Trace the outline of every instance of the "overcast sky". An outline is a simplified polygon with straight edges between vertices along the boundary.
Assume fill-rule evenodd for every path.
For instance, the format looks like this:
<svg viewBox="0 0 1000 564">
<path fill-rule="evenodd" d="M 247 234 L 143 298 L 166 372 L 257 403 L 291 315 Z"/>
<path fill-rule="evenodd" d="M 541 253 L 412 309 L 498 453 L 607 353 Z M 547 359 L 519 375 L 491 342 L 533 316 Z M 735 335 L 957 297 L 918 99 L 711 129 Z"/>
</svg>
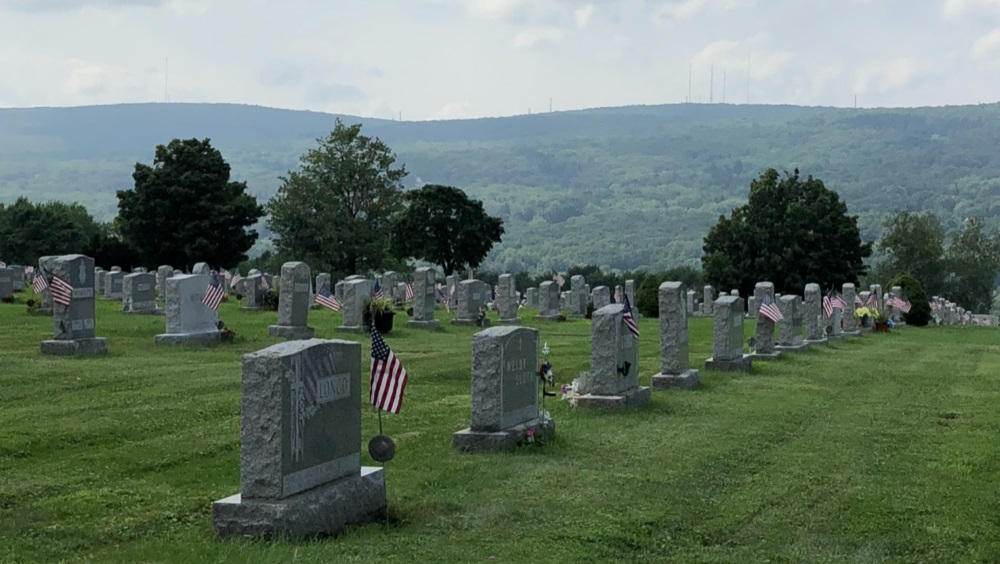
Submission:
<svg viewBox="0 0 1000 564">
<path fill-rule="evenodd" d="M 852 106 L 856 94 L 859 106 L 918 106 L 992 102 L 1000 99 L 1000 0 L 0 0 L 0 107 L 84 105 L 165 100 L 165 66 L 169 72 L 169 100 L 180 102 L 228 102 L 325 111 L 408 120 L 494 116 L 546 111 L 551 97 L 554 109 L 684 102 L 688 95 L 689 65 L 693 66 L 692 102 L 746 103 L 748 95 L 752 103 Z M 709 78 L 714 63 L 714 93 Z"/>
</svg>

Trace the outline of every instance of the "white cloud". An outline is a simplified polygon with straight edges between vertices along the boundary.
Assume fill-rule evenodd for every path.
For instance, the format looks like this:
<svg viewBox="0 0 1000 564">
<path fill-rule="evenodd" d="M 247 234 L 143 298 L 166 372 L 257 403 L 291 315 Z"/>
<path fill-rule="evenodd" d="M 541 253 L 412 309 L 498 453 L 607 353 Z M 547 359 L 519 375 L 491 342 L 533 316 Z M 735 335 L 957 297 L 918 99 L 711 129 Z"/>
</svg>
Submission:
<svg viewBox="0 0 1000 564">
<path fill-rule="evenodd" d="M 586 5 L 574 11 L 574 19 L 578 29 L 585 29 L 596 11 L 596 7 L 592 4 L 586 4 Z"/>
<path fill-rule="evenodd" d="M 890 60 L 873 61 L 862 64 L 856 76 L 855 87 L 855 92 L 859 94 L 877 93 L 884 94 L 902 89 L 910 85 L 913 81 L 926 75 L 928 71 L 927 65 L 911 57 L 903 57 Z"/>
<path fill-rule="evenodd" d="M 722 70 L 727 68 L 745 70 L 749 62 L 751 69 L 751 74 L 754 79 L 769 78 L 779 74 L 793 58 L 793 53 L 775 48 L 769 35 L 761 33 L 741 41 L 729 40 L 722 40 L 711 43 L 700 50 L 690 61 L 695 68 L 706 69 L 714 65 L 716 69 Z"/>
<path fill-rule="evenodd" d="M 529 28 L 517 34 L 512 41 L 513 45 L 518 48 L 526 48 L 547 43 L 554 43 L 560 41 L 565 36 L 565 32 L 561 29 L 552 27 L 545 27 L 541 28 Z"/>
<path fill-rule="evenodd" d="M 457 102 L 450 102 L 431 114 L 427 119 L 432 120 L 439 120 L 460 119 L 474 117 L 470 111 L 468 102 L 463 101 Z"/>
<path fill-rule="evenodd" d="M 989 33 L 977 39 L 973 45 L 973 53 L 978 58 L 983 58 L 991 56 L 1000 56 L 1000 28 L 997 28 Z"/>
<path fill-rule="evenodd" d="M 943 7 L 943 12 L 946 18 L 956 18 L 973 15 L 989 15 L 1000 16 L 1000 0 L 945 0 Z"/>
<path fill-rule="evenodd" d="M 752 6 L 756 4 L 756 0 L 667 0 L 654 10 L 653 15 L 654 20 L 660 22 L 690 20 L 704 14 L 723 14 L 733 10 Z"/>
</svg>

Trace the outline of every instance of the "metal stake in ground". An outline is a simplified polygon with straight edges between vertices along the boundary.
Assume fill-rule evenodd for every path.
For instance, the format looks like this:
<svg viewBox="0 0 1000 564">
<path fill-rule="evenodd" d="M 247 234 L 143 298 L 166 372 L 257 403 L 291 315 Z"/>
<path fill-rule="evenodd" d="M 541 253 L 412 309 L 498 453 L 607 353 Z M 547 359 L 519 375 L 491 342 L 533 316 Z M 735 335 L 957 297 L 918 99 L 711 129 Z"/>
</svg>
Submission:
<svg viewBox="0 0 1000 564">
<path fill-rule="evenodd" d="M 388 503 L 387 491 L 386 468 L 386 463 L 394 458 L 396 446 L 391 438 L 383 434 L 383 429 L 381 413 L 381 409 L 376 408 L 378 415 L 379 434 L 371 439 L 368 446 L 369 453 L 373 460 L 382 464 L 383 472 L 383 495 Z M 389 513 L 387 504 L 386 509 L 386 525 L 389 526 Z"/>
</svg>

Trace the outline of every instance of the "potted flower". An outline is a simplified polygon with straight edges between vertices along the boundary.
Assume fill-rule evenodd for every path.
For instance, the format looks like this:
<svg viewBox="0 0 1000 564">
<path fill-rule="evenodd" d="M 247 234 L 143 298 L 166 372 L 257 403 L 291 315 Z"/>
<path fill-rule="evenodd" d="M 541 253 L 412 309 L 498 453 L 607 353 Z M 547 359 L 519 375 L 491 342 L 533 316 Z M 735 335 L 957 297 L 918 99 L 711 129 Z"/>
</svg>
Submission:
<svg viewBox="0 0 1000 564">
<path fill-rule="evenodd" d="M 889 332 L 889 321 L 888 316 L 884 313 L 880 312 L 875 319 L 874 332 L 881 332 L 885 333 Z"/>
<path fill-rule="evenodd" d="M 382 334 L 388 333 L 392 330 L 393 324 L 393 318 L 395 314 L 393 301 L 388 298 L 372 298 L 366 305 L 363 314 L 362 319 L 364 327 L 369 329 L 373 326 Z"/>
</svg>

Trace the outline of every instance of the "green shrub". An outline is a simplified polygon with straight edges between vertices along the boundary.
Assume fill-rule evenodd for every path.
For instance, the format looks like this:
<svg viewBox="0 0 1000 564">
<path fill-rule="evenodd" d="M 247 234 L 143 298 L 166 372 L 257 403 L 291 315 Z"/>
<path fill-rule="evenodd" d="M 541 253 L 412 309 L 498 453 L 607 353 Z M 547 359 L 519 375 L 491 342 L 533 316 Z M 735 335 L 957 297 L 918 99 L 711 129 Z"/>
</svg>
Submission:
<svg viewBox="0 0 1000 564">
<path fill-rule="evenodd" d="M 636 290 L 636 307 L 641 315 L 647 317 L 658 318 L 659 313 L 658 290 L 660 285 L 668 279 L 668 273 L 648 274 Z"/>
<path fill-rule="evenodd" d="M 893 278 L 888 285 L 889 290 L 896 286 L 900 286 L 902 290 L 902 296 L 911 303 L 911 310 L 907 313 L 903 314 L 903 318 L 908 325 L 921 326 L 927 326 L 931 318 L 931 312 L 928 298 L 921 285 L 914 277 L 906 273 L 902 273 Z"/>
</svg>

